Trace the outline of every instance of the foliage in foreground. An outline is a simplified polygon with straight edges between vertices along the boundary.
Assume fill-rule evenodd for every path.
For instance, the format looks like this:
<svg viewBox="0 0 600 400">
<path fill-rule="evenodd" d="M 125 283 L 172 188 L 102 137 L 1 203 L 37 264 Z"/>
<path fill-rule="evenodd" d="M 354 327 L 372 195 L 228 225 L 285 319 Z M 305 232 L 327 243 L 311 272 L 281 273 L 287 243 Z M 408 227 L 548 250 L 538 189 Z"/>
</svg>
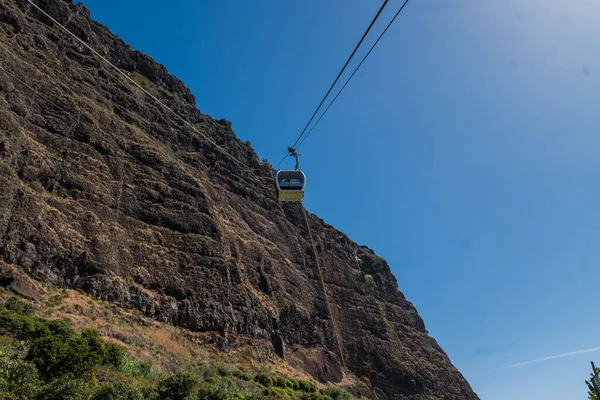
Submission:
<svg viewBox="0 0 600 400">
<path fill-rule="evenodd" d="M 590 379 L 585 381 L 586 384 L 588 389 L 588 398 L 591 400 L 598 400 L 598 397 L 596 393 L 592 383 L 592 379 L 594 375 L 594 373 L 590 373 Z M 594 372 L 598 373 L 600 372 L 600 368 L 596 367 Z"/>
<path fill-rule="evenodd" d="M 231 369 L 221 365 L 199 365 L 192 372 L 162 375 L 157 372 L 151 363 L 137 361 L 126 356 L 121 348 L 114 344 L 104 341 L 96 330 L 86 329 L 79 333 L 72 329 L 66 321 L 45 319 L 33 316 L 32 307 L 13 298 L 0 308 L 0 399 L 13 400 L 251 400 L 353 400 L 354 396 L 340 388 L 331 386 L 324 390 L 318 390 L 313 382 L 298 380 L 262 372 L 254 375 L 239 369 Z"/>
</svg>

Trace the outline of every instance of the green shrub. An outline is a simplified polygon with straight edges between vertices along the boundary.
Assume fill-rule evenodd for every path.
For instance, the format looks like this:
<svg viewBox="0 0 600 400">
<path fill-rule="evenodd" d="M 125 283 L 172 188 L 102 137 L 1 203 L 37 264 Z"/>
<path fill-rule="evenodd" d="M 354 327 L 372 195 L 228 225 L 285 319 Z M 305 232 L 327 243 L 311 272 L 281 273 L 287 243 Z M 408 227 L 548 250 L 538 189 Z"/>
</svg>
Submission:
<svg viewBox="0 0 600 400">
<path fill-rule="evenodd" d="M 296 391 L 299 391 L 300 389 L 300 384 L 298 380 L 294 379 L 290 379 L 290 380 L 292 384 L 292 389 Z"/>
<path fill-rule="evenodd" d="M 293 381 L 289 379 L 286 379 L 284 380 L 285 384 L 285 388 L 288 388 L 293 390 L 294 388 Z"/>
<path fill-rule="evenodd" d="M 309 381 L 302 380 L 298 380 L 299 388 L 299 390 L 307 393 L 311 393 L 316 392 L 316 387 L 314 383 Z"/>
<path fill-rule="evenodd" d="M 273 378 L 273 385 L 280 388 L 287 388 L 294 389 L 294 385 L 292 380 L 281 376 L 277 376 Z"/>
<path fill-rule="evenodd" d="M 296 399 L 296 395 L 292 389 L 285 389 L 277 387 L 273 388 L 273 392 L 276 398 L 278 399 L 287 400 L 291 400 Z"/>
<path fill-rule="evenodd" d="M 214 365 L 199 363 L 194 370 L 194 372 L 205 380 L 207 381 L 212 377 L 216 377 L 219 375 L 219 371 L 217 367 Z"/>
<path fill-rule="evenodd" d="M 47 328 L 48 332 L 43 328 L 41 333 L 37 333 L 41 336 L 52 335 L 64 341 L 68 341 L 74 337 L 76 333 L 65 320 L 58 320 L 39 321 Z"/>
<path fill-rule="evenodd" d="M 21 340 L 30 338 L 36 330 L 38 324 L 35 323 L 34 319 L 28 316 L 20 314 L 12 310 L 10 310 L 3 308 L 5 309 L 0 309 L 0 334 L 7 335 L 11 335 Z"/>
<path fill-rule="evenodd" d="M 272 378 L 273 382 L 273 386 L 281 388 L 285 387 L 284 378 L 283 378 L 279 376 L 275 376 L 273 377 Z"/>
<path fill-rule="evenodd" d="M 5 400 L 19 400 L 19 399 L 15 394 L 8 392 L 6 392 L 1 389 L 0 390 L 0 399 Z"/>
<path fill-rule="evenodd" d="M 121 382 L 111 382 L 103 385 L 95 391 L 93 395 L 90 400 L 144 400 L 144 396 L 140 390 L 125 383 Z"/>
<path fill-rule="evenodd" d="M 93 389 L 89 383 L 76 378 L 71 375 L 65 375 L 57 379 L 56 379 L 42 389 L 37 398 L 39 400 L 88 400 Z"/>
<path fill-rule="evenodd" d="M 223 378 L 221 382 L 221 385 L 224 386 L 229 387 L 233 386 L 233 381 L 229 378 Z"/>
<path fill-rule="evenodd" d="M 70 350 L 69 346 L 54 336 L 48 336 L 35 340 L 32 344 L 27 354 L 26 359 L 36 365 L 41 375 L 46 379 L 50 379 L 71 371 L 76 367 L 70 357 Z"/>
<path fill-rule="evenodd" d="M 135 71 L 131 74 L 131 78 L 137 83 L 146 89 L 154 89 L 157 85 L 148 79 L 148 78 L 141 74 L 136 71 Z"/>
<path fill-rule="evenodd" d="M 272 387 L 273 385 L 273 381 L 271 377 L 267 374 L 263 372 L 260 372 L 255 376 L 254 380 L 258 383 L 268 388 Z"/>
<path fill-rule="evenodd" d="M 29 316 L 33 314 L 34 308 L 30 303 L 26 302 L 15 297 L 10 297 L 7 301 L 4 306 L 8 310 L 16 312 L 16 313 Z"/>
<path fill-rule="evenodd" d="M 123 358 L 122 350 L 115 344 L 106 342 L 100 337 L 99 332 L 93 329 L 84 329 L 81 334 L 81 337 L 87 346 L 88 350 L 87 360 L 93 365 L 99 365 L 97 364 L 107 365 L 115 367 L 119 367 Z"/>
<path fill-rule="evenodd" d="M 127 374 L 138 377 L 150 380 L 154 380 L 159 378 L 159 375 L 152 364 L 152 363 L 132 359 L 121 355 L 122 360 L 118 368 L 121 371 Z"/>
<path fill-rule="evenodd" d="M 161 400 L 184 400 L 193 393 L 195 386 L 200 382 L 200 378 L 197 375 L 188 373 L 179 373 L 166 378 L 159 383 L 159 387 L 157 391 Z"/>
<path fill-rule="evenodd" d="M 232 376 L 232 372 L 226 367 L 222 365 L 217 365 L 216 370 L 217 368 L 217 373 L 221 376 L 225 377 L 229 377 Z"/>
<path fill-rule="evenodd" d="M 145 400 L 162 400 L 156 388 L 151 386 L 141 387 L 142 397 Z"/>
<path fill-rule="evenodd" d="M 241 369 L 237 368 L 231 371 L 233 376 L 237 378 L 241 378 L 243 371 Z"/>
<path fill-rule="evenodd" d="M 105 342 L 105 355 L 104 364 L 111 366 L 115 368 L 119 368 L 122 363 L 124 356 L 122 349 L 117 345 L 113 343 Z"/>
<path fill-rule="evenodd" d="M 208 385 L 204 385 L 198 390 L 197 399 L 200 400 L 229 400 L 234 398 L 232 393 L 223 388 L 216 386 Z"/>
<path fill-rule="evenodd" d="M 34 363 L 45 379 L 52 379 L 71 372 L 77 376 L 83 376 L 89 373 L 98 365 L 113 363 L 118 356 L 115 349 L 112 348 L 109 359 L 104 341 L 100 337 L 98 332 L 92 329 L 85 329 L 79 336 L 61 321 L 48 321 L 47 326 L 49 334 L 34 340 L 31 345 L 25 359 Z"/>
<path fill-rule="evenodd" d="M 68 356 L 72 364 L 76 364 L 69 370 L 79 375 L 83 375 L 91 371 L 94 367 L 103 363 L 104 358 L 104 354 L 94 347 L 95 343 L 88 341 L 88 338 L 79 336 L 68 342 Z"/>
<path fill-rule="evenodd" d="M 240 369 L 236 369 L 232 371 L 232 375 L 237 378 L 244 381 L 251 381 L 252 379 L 252 375 Z"/>
<path fill-rule="evenodd" d="M 302 393 L 300 397 L 301 400 L 328 400 L 329 398 L 321 393 L 317 391 L 312 392 Z"/>
<path fill-rule="evenodd" d="M 273 398 L 268 396 L 261 392 L 255 392 L 257 393 L 252 393 L 247 396 L 246 395 L 246 400 L 272 400 Z"/>
<path fill-rule="evenodd" d="M 268 387 L 263 389 L 262 394 L 265 398 L 272 399 L 278 399 L 277 393 L 272 387 Z"/>
<path fill-rule="evenodd" d="M 34 365 L 22 360 L 17 352 L 7 351 L 0 351 L 0 399 L 4 399 L 2 393 L 12 393 L 17 394 L 19 399 L 34 399 L 39 391 L 41 384 L 38 372 Z"/>
<path fill-rule="evenodd" d="M 335 400 L 354 400 L 355 398 L 352 394 L 345 390 L 336 386 L 328 385 L 326 389 L 324 390 L 324 394 Z"/>
</svg>

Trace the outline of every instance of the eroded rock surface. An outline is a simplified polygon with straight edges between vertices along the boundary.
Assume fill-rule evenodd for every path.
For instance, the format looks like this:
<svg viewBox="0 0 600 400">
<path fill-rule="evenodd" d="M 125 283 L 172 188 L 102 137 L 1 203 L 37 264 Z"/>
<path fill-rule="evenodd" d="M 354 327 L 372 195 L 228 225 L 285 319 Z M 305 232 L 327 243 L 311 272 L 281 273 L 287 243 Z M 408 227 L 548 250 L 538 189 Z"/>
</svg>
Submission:
<svg viewBox="0 0 600 400">
<path fill-rule="evenodd" d="M 37 280 L 71 288 L 80 288 L 90 295 L 141 311 L 147 316 L 195 331 L 218 333 L 225 351 L 238 334 L 272 342 L 274 350 L 292 365 L 305 370 L 321 381 L 339 382 L 345 374 L 353 374 L 364 383 L 354 388 L 370 398 L 409 399 L 478 399 L 470 387 L 426 329 L 414 306 L 403 297 L 387 264 L 367 248 L 359 246 L 314 215 L 308 215 L 321 267 L 321 280 L 300 205 L 281 205 L 275 197 L 272 166 L 260 161 L 250 145 L 237 139 L 228 121 L 214 119 L 196 109 L 194 97 L 184 84 L 151 58 L 131 48 L 102 25 L 92 21 L 86 7 L 64 0 L 37 0 L 37 4 L 197 128 L 193 131 L 23 0 L 2 0 L 0 7 L 0 137 L 0 257 Z M 220 151 L 197 131 L 202 133 L 249 167 L 244 168 Z M 5 270 L 4 283 L 26 293 Z"/>
</svg>

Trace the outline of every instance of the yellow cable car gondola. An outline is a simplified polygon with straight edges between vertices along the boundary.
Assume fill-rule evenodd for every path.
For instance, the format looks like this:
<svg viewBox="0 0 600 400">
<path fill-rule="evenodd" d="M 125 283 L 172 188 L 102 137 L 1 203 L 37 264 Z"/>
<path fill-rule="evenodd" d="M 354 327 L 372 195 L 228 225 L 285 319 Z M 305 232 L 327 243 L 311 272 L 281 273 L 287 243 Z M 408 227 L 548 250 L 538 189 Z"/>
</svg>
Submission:
<svg viewBox="0 0 600 400">
<path fill-rule="evenodd" d="M 278 191 L 278 200 L 285 202 L 302 202 L 304 195 L 304 191 L 306 183 L 306 175 L 299 169 L 298 154 L 294 148 L 287 148 L 291 155 L 295 157 L 296 161 L 295 170 L 280 170 L 277 172 L 275 181 Z"/>
</svg>

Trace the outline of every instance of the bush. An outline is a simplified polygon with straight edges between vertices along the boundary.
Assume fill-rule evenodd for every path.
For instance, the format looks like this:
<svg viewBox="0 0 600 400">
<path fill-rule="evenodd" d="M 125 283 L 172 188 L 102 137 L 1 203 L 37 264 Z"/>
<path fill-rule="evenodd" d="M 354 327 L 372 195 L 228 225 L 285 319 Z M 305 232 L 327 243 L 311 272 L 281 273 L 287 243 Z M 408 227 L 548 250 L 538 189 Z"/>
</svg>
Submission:
<svg viewBox="0 0 600 400">
<path fill-rule="evenodd" d="M 23 361 L 16 352 L 0 351 L 0 399 L 4 399 L 8 393 L 14 393 L 19 395 L 18 399 L 34 399 L 38 393 L 41 383 L 38 372 L 33 364 Z"/>
<path fill-rule="evenodd" d="M 324 390 L 324 394 L 335 400 L 354 400 L 355 398 L 354 396 L 345 390 L 341 388 L 334 386 L 330 385 Z"/>
<path fill-rule="evenodd" d="M 12 310 L 4 309 L 0 309 L 0 334 L 16 336 L 15 337 L 22 340 L 30 338 L 36 330 L 36 325 L 33 318 L 18 313 Z"/>
<path fill-rule="evenodd" d="M 117 345 L 113 343 L 105 343 L 105 357 L 104 361 L 105 365 L 111 366 L 115 368 L 119 368 L 123 362 L 124 356 L 122 349 Z"/>
<path fill-rule="evenodd" d="M 90 329 L 85 329 L 80 336 L 73 332 L 63 321 L 49 321 L 47 324 L 48 334 L 33 341 L 25 359 L 34 363 L 44 378 L 52 379 L 71 372 L 77 376 L 83 376 L 89 373 L 98 365 L 115 363 L 120 358 L 120 351 L 112 347 L 109 355 L 104 342 L 97 331 Z"/>
<path fill-rule="evenodd" d="M 246 396 L 246 400 L 272 400 L 273 398 L 266 395 L 262 393 L 251 393 L 250 395 Z"/>
<path fill-rule="evenodd" d="M 42 376 L 47 379 L 51 379 L 71 371 L 77 367 L 71 360 L 69 346 L 57 338 L 52 336 L 48 336 L 43 338 L 37 339 L 33 342 L 25 359 L 34 363 Z"/>
<path fill-rule="evenodd" d="M 90 400 L 144 400 L 144 396 L 140 390 L 125 383 L 121 382 L 117 382 L 113 383 L 107 383 L 100 387 L 93 395 Z"/>
<path fill-rule="evenodd" d="M 77 364 L 72 366 L 71 370 L 78 375 L 84 375 L 92 371 L 93 368 L 103 363 L 104 359 L 104 355 L 102 351 L 94 346 L 96 345 L 93 340 L 89 341 L 87 337 L 82 336 L 78 336 L 68 343 L 68 356 L 70 359 L 72 364 Z"/>
<path fill-rule="evenodd" d="M 257 374 L 256 375 L 254 379 L 257 383 L 258 383 L 268 388 L 273 386 L 273 381 L 271 377 L 265 373 L 261 372 Z"/>
<path fill-rule="evenodd" d="M 232 393 L 229 392 L 225 389 L 217 386 L 207 385 L 202 387 L 198 390 L 197 399 L 200 400 L 229 400 L 234 398 Z"/>
<path fill-rule="evenodd" d="M 215 368 L 217 368 L 217 372 L 220 376 L 224 377 L 228 377 L 232 376 L 232 372 L 226 367 L 222 365 L 219 365 Z"/>
<path fill-rule="evenodd" d="M 248 373 L 240 369 L 236 369 L 232 371 L 232 375 L 237 378 L 244 381 L 248 381 L 252 380 L 252 376 Z"/>
<path fill-rule="evenodd" d="M 309 381 L 301 380 L 298 381 L 299 386 L 299 390 L 307 393 L 311 393 L 316 392 L 316 387 L 314 383 Z"/>
<path fill-rule="evenodd" d="M 195 373 L 205 380 L 208 381 L 213 377 L 217 377 L 219 374 L 219 368 L 213 365 L 199 363 L 195 369 Z"/>
<path fill-rule="evenodd" d="M 252 379 L 252 377 L 250 373 L 244 372 L 243 372 L 241 377 L 239 378 L 245 381 L 251 381 Z"/>
<path fill-rule="evenodd" d="M 316 391 L 312 392 L 306 393 L 302 393 L 300 397 L 301 400 L 327 400 L 328 398 L 321 393 Z"/>
<path fill-rule="evenodd" d="M 271 387 L 263 389 L 262 394 L 265 398 L 272 399 L 278 399 L 278 397 L 276 391 Z"/>
<path fill-rule="evenodd" d="M 126 357 L 121 354 L 122 359 L 118 369 L 123 372 L 127 374 L 146 379 L 153 380 L 158 379 L 159 375 L 152 364 L 153 363 L 136 360 Z"/>
<path fill-rule="evenodd" d="M 221 386 L 224 386 L 229 387 L 233 386 L 233 381 L 229 378 L 223 378 L 221 382 Z"/>
<path fill-rule="evenodd" d="M 282 377 L 278 376 L 275 376 L 272 378 L 273 382 L 273 386 L 281 388 L 285 387 L 284 379 Z"/>
<path fill-rule="evenodd" d="M 76 334 L 66 321 L 62 320 L 47 320 L 49 321 L 40 322 L 47 328 L 47 332 L 44 328 L 39 334 L 42 336 L 50 335 L 55 336 L 63 341 L 67 341 L 73 338 Z"/>
<path fill-rule="evenodd" d="M 158 393 L 161 400 L 184 400 L 193 393 L 194 388 L 198 384 L 200 380 L 198 376 L 194 374 L 184 373 L 180 373 L 168 377 L 159 383 Z"/>
<path fill-rule="evenodd" d="M 48 385 L 43 388 L 37 398 L 40 400 L 88 400 L 92 391 L 90 384 L 80 379 L 75 378 L 71 375 L 65 375 L 53 381 Z"/>
<path fill-rule="evenodd" d="M 294 387 L 292 380 L 286 378 L 281 376 L 276 376 L 273 380 L 274 387 L 275 386 L 281 388 L 289 388 L 293 389 Z"/>
<path fill-rule="evenodd" d="M 276 399 L 289 400 L 296 399 L 296 395 L 292 389 L 283 389 L 278 387 L 273 389 Z"/>
<path fill-rule="evenodd" d="M 156 84 L 148 79 L 148 78 L 141 74 L 136 71 L 135 71 L 131 74 L 131 78 L 137 83 L 146 89 L 152 89 L 156 88 Z"/>
<path fill-rule="evenodd" d="M 29 316 L 33 314 L 34 308 L 30 303 L 21 300 L 15 297 L 10 297 L 5 304 L 5 308 L 8 310 L 16 312 L 16 313 Z"/>
</svg>

